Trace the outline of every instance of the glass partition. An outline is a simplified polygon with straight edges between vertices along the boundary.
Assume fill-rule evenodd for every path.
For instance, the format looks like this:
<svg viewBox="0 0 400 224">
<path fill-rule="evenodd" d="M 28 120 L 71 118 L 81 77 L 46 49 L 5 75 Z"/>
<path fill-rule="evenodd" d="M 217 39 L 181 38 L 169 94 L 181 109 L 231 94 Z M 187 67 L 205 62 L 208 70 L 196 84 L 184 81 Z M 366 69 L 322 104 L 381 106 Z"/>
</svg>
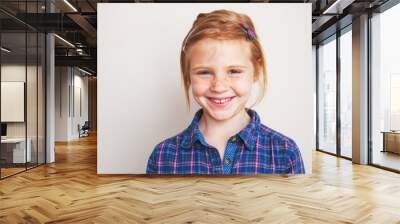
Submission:
<svg viewBox="0 0 400 224">
<path fill-rule="evenodd" d="M 38 104 L 37 100 L 38 96 L 38 90 L 37 86 L 38 82 L 38 50 L 37 48 L 38 36 L 36 32 L 28 32 L 27 35 L 27 83 L 27 97 L 26 101 L 27 119 L 27 150 L 30 151 L 29 155 L 30 157 L 27 164 L 28 169 L 37 165 L 37 159 L 38 155 L 37 152 L 38 148 L 37 139 L 38 125 L 37 127 L 38 118 Z"/>
<path fill-rule="evenodd" d="M 1 1 L 0 6 L 9 9 L 15 9 L 14 13 L 6 14 L 0 11 L 0 45 L 1 49 L 0 60 L 0 79 L 1 83 L 0 87 L 1 93 L 0 104 L 1 137 L 0 152 L 0 177 L 1 179 L 37 166 L 38 165 L 45 163 L 45 74 L 45 64 L 46 56 L 45 47 L 46 43 L 45 34 L 28 24 L 17 19 L 14 17 L 24 16 L 24 13 L 45 13 L 44 6 L 45 1 L 9 1 L 5 2 Z"/>
<path fill-rule="evenodd" d="M 45 80 L 46 82 L 45 75 L 46 56 L 45 47 L 46 43 L 45 34 L 41 33 L 38 33 L 38 62 L 37 67 L 38 71 L 37 82 L 37 89 L 38 93 L 37 100 L 38 103 L 37 108 L 37 126 L 38 130 L 37 137 L 37 146 L 38 148 L 37 153 L 38 153 L 37 157 L 37 161 L 39 165 L 45 163 L 46 157 L 45 152 L 46 154 L 45 147 L 46 147 L 45 142 L 45 98 L 46 100 L 45 93 L 46 95 L 45 86 L 46 88 Z"/>
<path fill-rule="evenodd" d="M 336 84 L 336 38 L 332 36 L 331 40 L 318 46 L 318 108 L 318 143 L 319 149 L 324 151 L 336 154 Z"/>
<path fill-rule="evenodd" d="M 26 127 L 26 86 L 27 68 L 26 64 L 27 56 L 26 40 L 26 32 L 4 33 L 1 34 L 1 45 L 2 49 L 1 64 L 1 108 L 0 106 L 1 114 L 2 136 L 0 149 L 1 151 L 1 172 L 2 178 L 26 170 L 26 162 L 30 162 L 31 152 L 26 150 Z"/>
</svg>

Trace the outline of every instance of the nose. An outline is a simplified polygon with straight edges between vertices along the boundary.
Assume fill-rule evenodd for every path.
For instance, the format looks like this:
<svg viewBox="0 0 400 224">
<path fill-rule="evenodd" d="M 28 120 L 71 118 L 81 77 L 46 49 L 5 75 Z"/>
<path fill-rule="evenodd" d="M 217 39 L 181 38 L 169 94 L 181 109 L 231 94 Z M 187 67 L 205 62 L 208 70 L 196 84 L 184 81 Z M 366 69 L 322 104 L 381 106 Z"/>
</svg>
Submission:
<svg viewBox="0 0 400 224">
<path fill-rule="evenodd" d="M 229 89 L 230 85 L 230 79 L 229 81 L 226 75 L 223 75 L 217 74 L 214 78 L 212 82 L 211 89 L 212 91 L 217 92 L 223 92 Z"/>
</svg>

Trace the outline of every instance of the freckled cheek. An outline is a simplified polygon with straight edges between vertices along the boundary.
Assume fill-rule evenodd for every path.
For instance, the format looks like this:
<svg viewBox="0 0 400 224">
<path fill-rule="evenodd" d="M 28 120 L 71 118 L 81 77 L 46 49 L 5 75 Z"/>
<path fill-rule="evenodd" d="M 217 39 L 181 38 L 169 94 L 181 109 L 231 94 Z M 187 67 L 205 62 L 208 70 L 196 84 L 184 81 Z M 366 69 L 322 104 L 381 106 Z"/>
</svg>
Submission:
<svg viewBox="0 0 400 224">
<path fill-rule="evenodd" d="M 233 83 L 232 88 L 236 94 L 236 95 L 241 96 L 246 96 L 251 94 L 252 88 L 252 83 L 250 82 L 246 82 L 244 81 L 240 82 Z"/>
<path fill-rule="evenodd" d="M 194 97 L 200 97 L 205 95 L 209 89 L 210 87 L 210 85 L 204 82 L 195 80 L 192 80 L 191 87 L 192 85 L 192 92 Z"/>
</svg>

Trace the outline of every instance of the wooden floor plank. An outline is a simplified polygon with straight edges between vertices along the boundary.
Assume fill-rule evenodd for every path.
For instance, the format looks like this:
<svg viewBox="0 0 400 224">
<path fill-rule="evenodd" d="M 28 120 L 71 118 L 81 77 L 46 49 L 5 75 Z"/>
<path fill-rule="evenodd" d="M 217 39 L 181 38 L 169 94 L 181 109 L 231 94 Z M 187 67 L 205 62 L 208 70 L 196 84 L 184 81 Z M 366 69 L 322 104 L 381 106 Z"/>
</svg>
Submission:
<svg viewBox="0 0 400 224">
<path fill-rule="evenodd" d="M 159 178 L 128 175 L 96 175 L 96 137 L 92 136 L 78 141 L 56 144 L 56 163 L 42 166 L 0 181 L 0 223 L 400 223 L 400 175 L 369 166 L 355 165 L 349 161 L 318 152 L 313 152 L 313 174 L 308 176 L 283 177 L 279 176 L 194 177 L 165 177 Z"/>
</svg>

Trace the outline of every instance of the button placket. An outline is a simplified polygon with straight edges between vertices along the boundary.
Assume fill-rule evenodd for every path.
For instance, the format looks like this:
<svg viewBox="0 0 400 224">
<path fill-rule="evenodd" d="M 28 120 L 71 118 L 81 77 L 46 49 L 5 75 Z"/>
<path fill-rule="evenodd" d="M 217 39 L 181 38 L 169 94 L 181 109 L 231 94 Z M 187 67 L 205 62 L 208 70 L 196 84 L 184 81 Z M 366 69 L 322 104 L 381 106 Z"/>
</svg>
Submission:
<svg viewBox="0 0 400 224">
<path fill-rule="evenodd" d="M 234 158 L 236 153 L 235 153 L 237 149 L 237 145 L 234 143 L 236 143 L 238 139 L 237 139 L 236 135 L 230 138 L 227 144 L 226 150 L 225 151 L 224 158 L 222 162 L 223 170 L 225 174 L 230 174 L 231 172 L 232 167 Z"/>
<path fill-rule="evenodd" d="M 222 162 L 220 158 L 219 153 L 217 149 L 213 147 L 208 147 L 211 159 L 212 171 L 213 174 L 222 174 L 223 172 L 223 167 L 221 165 Z"/>
</svg>

